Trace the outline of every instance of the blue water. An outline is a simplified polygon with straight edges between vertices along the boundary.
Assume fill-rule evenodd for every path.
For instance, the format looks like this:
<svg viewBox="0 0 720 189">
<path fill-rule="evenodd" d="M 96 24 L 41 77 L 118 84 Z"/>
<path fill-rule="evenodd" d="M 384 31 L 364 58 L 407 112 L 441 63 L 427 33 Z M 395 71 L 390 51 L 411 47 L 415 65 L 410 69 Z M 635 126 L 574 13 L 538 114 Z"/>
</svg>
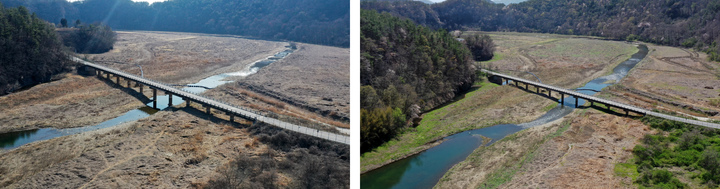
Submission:
<svg viewBox="0 0 720 189">
<path fill-rule="evenodd" d="M 432 188 L 451 167 L 465 159 L 474 150 L 483 145 L 480 135 L 493 139 L 488 145 L 509 135 L 524 129 L 537 126 L 554 121 L 567 115 L 573 111 L 575 106 L 575 98 L 569 95 L 564 100 L 564 106 L 560 105 L 550 110 L 540 117 L 530 122 L 518 124 L 507 124 L 497 125 L 485 128 L 466 131 L 444 138 L 444 142 L 439 145 L 420 153 L 384 166 L 361 175 L 361 188 Z M 592 89 L 598 91 L 615 83 L 627 75 L 628 71 L 631 69 L 647 55 L 648 50 L 645 45 L 640 45 L 637 53 L 633 54 L 631 58 L 621 63 L 613 69 L 613 73 L 609 75 L 594 79 L 579 89 Z M 577 92 L 589 95 L 593 95 L 597 92 L 581 90 Z M 586 104 L 584 100 L 578 98 L 578 105 Z"/>
<path fill-rule="evenodd" d="M 6 133 L 0 133 L 0 151 L 5 150 L 10 150 L 32 142 L 44 140 L 106 128 L 148 117 L 159 110 L 163 110 L 169 107 L 169 95 L 157 96 L 157 110 L 153 109 L 153 102 L 148 103 L 143 107 L 129 111 L 120 116 L 96 125 L 83 127 L 62 129 L 50 128 L 45 128 L 22 131 Z M 211 76 L 191 85 L 198 86 L 203 86 L 209 88 L 213 88 L 233 81 L 225 81 L 225 79 L 232 76 L 247 76 L 256 73 L 259 69 L 285 57 L 293 52 L 295 48 L 294 46 L 287 46 L 287 50 L 279 52 L 272 56 L 254 63 L 244 70 L 239 72 L 227 73 Z M 186 87 L 182 89 L 197 94 L 202 93 L 208 89 L 200 87 Z M 181 97 L 172 96 L 172 106 L 179 105 L 184 102 Z"/>
<path fill-rule="evenodd" d="M 492 139 L 490 144 L 508 135 L 524 129 L 516 125 L 508 124 L 503 124 L 464 132 L 446 137 L 441 144 L 416 155 L 400 160 L 372 171 L 366 174 L 361 177 L 361 188 L 430 188 L 435 185 L 444 174 L 448 170 L 454 165 L 465 159 L 471 152 L 483 143 L 481 135 Z"/>
</svg>

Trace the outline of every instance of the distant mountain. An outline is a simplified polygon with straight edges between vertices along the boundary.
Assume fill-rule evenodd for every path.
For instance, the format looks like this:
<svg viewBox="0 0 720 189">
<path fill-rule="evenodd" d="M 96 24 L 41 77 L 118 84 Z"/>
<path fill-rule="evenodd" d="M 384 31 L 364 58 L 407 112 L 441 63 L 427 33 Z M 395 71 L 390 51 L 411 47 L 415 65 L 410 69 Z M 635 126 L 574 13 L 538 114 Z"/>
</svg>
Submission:
<svg viewBox="0 0 720 189">
<path fill-rule="evenodd" d="M 511 4 L 507 5 L 490 3 L 484 0 L 447 0 L 440 3 L 421 6 L 405 2 L 364 2 L 360 4 L 362 8 L 387 12 L 395 16 L 413 19 L 416 23 L 436 28 L 444 28 L 449 30 L 460 29 L 471 29 L 487 31 L 503 31 L 536 32 L 580 35 L 599 36 L 617 40 L 642 41 L 666 45 L 687 47 L 696 49 L 708 53 L 710 60 L 720 61 L 720 1 L 714 0 L 678 0 L 656 1 L 616 0 L 575 0 L 569 1 L 547 0 L 530 0 L 517 4 Z M 518 0 L 497 0 L 507 2 Z"/>
<path fill-rule="evenodd" d="M 146 2 L 134 2 L 130 0 L 85 0 L 69 3 L 64 0 L 0 0 L 6 6 L 10 7 L 25 6 L 41 18 L 54 23 L 59 23 L 62 18 L 67 18 L 71 24 L 78 19 L 85 23 L 101 22 L 120 30 L 154 30 L 188 32 L 243 35 L 272 40 L 287 40 L 345 47 L 349 47 L 349 15 L 350 3 L 346 0 L 201 0 L 174 0 L 155 3 L 151 5 Z"/>
</svg>

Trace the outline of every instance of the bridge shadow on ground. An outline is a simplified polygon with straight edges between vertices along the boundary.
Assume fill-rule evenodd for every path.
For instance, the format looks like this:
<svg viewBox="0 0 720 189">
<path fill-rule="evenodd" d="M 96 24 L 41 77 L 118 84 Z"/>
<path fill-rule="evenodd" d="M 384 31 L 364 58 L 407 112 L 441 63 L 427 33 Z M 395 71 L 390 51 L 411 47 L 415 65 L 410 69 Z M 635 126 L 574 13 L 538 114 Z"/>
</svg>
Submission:
<svg viewBox="0 0 720 189">
<path fill-rule="evenodd" d="M 205 108 L 199 107 L 197 103 L 191 102 L 192 106 L 187 106 L 183 103 L 178 105 L 168 107 L 160 111 L 183 111 L 198 118 L 207 120 L 215 124 L 224 124 L 238 129 L 247 128 L 250 133 L 254 135 L 265 134 L 265 135 L 276 134 L 281 132 L 294 137 L 292 138 L 302 138 L 307 141 L 306 137 L 315 138 L 307 135 L 285 130 L 262 122 L 255 122 L 235 115 L 235 121 L 230 121 L 230 117 L 224 113 L 211 110 L 211 114 L 206 113 Z M 120 90 L 136 98 L 145 104 L 152 102 L 150 98 L 139 92 L 138 85 L 131 82 L 131 88 L 127 88 L 125 84 L 126 80 L 121 80 L 120 84 L 116 83 L 113 77 L 109 79 L 104 77 L 100 77 L 99 80 L 112 87 Z M 303 126 L 310 128 L 333 132 L 325 129 L 308 126 Z M 278 117 L 272 116 L 268 116 L 276 119 L 280 119 Z M 144 90 L 152 90 L 146 86 Z M 98 77 L 96 76 L 85 76 L 88 77 Z M 321 141 L 325 139 L 317 139 Z"/>
<path fill-rule="evenodd" d="M 237 117 L 232 123 L 227 115 L 220 113 L 213 113 L 210 115 L 204 111 L 193 106 L 185 106 L 184 104 L 171 107 L 162 110 L 171 112 L 182 111 L 198 118 L 199 119 L 204 119 L 212 123 L 220 125 L 227 125 L 239 129 L 247 129 L 248 134 L 274 147 L 279 150 L 287 151 L 294 148 L 309 148 L 313 146 L 326 150 L 334 151 L 336 156 L 344 160 L 349 160 L 349 145 L 346 145 L 328 140 L 322 139 L 299 133 L 287 130 L 268 124 L 260 122 L 255 122 Z"/>
<path fill-rule="evenodd" d="M 114 88 L 119 89 L 124 92 L 134 97 L 139 100 L 144 104 L 146 104 L 150 102 L 152 102 L 150 98 L 139 92 L 137 86 L 138 86 L 136 83 L 131 85 L 132 88 L 127 88 L 127 87 L 117 83 L 111 79 L 109 79 L 102 77 L 97 78 L 97 79 Z M 88 77 L 99 77 L 97 76 L 85 76 Z M 146 87 L 145 88 L 145 89 L 150 90 L 152 90 Z"/>
</svg>

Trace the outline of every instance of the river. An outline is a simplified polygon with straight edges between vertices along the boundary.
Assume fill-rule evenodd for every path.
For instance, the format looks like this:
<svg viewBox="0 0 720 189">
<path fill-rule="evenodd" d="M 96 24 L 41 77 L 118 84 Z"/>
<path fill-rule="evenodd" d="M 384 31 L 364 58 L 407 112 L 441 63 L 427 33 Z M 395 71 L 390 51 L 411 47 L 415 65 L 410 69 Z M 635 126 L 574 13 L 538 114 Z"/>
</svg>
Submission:
<svg viewBox="0 0 720 189">
<path fill-rule="evenodd" d="M 557 106 L 537 119 L 526 123 L 497 125 L 479 129 L 469 130 L 453 135 L 444 138 L 442 143 L 425 151 L 409 157 L 384 166 L 361 175 L 361 188 L 371 188 L 375 189 L 388 188 L 432 188 L 451 167 L 467 158 L 469 154 L 483 144 L 481 135 L 493 139 L 486 145 L 490 145 L 506 136 L 522 130 L 554 121 L 567 115 L 573 111 L 575 106 L 575 97 L 564 98 L 565 106 Z M 649 49 L 644 45 L 638 45 L 639 51 L 626 60 L 615 67 L 610 75 L 605 76 L 594 79 L 578 89 L 591 89 L 596 91 L 584 90 L 577 91 L 584 94 L 592 95 L 606 87 L 616 83 L 626 76 L 631 69 L 647 55 Z M 585 101 L 578 98 L 578 104 L 583 105 Z"/>
<path fill-rule="evenodd" d="M 168 107 L 168 95 L 157 96 L 157 105 L 158 111 L 152 108 L 152 101 L 144 106 L 137 109 L 131 110 L 118 117 L 109 120 L 96 125 L 73 128 L 60 129 L 54 128 L 43 128 L 23 131 L 4 133 L 0 133 L 0 150 L 4 151 L 14 149 L 26 144 L 38 141 L 46 140 L 58 137 L 76 134 L 115 126 L 148 117 L 153 114 Z M 286 46 L 286 49 L 271 56 L 257 61 L 248 65 L 245 69 L 237 72 L 225 73 L 211 76 L 188 86 L 203 86 L 201 87 L 186 87 L 182 89 L 197 94 L 202 93 L 210 88 L 214 88 L 224 84 L 234 82 L 233 81 L 224 80 L 229 77 L 238 76 L 245 77 L 257 73 L 260 69 L 286 57 L 294 51 L 296 46 Z M 184 102 L 181 97 L 173 96 L 173 105 L 178 105 Z"/>
</svg>

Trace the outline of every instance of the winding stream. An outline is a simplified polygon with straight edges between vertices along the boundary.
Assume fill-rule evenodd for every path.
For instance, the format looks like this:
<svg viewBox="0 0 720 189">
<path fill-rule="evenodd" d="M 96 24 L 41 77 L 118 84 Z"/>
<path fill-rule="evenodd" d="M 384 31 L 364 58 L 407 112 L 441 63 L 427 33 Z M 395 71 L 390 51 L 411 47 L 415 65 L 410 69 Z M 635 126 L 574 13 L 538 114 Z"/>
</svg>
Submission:
<svg viewBox="0 0 720 189">
<path fill-rule="evenodd" d="M 58 137 L 76 134 L 111 127 L 148 117 L 153 114 L 168 107 L 168 95 L 157 96 L 157 107 L 159 110 L 152 109 L 152 101 L 144 106 L 137 109 L 131 110 L 120 116 L 96 125 L 73 128 L 62 129 L 50 128 L 44 128 L 22 131 L 6 133 L 0 133 L 0 151 L 10 150 L 36 141 L 46 140 Z M 185 87 L 183 90 L 198 94 L 208 90 L 207 88 L 213 88 L 233 81 L 224 80 L 229 77 L 238 76 L 245 77 L 257 73 L 259 69 L 269 65 L 272 63 L 282 59 L 295 51 L 296 47 L 290 44 L 284 51 L 279 52 L 274 55 L 249 64 L 248 67 L 238 72 L 225 73 L 211 76 L 191 85 L 194 86 L 203 86 L 201 87 Z M 173 96 L 173 106 L 184 103 L 181 97 Z"/>
<path fill-rule="evenodd" d="M 482 145 L 481 135 L 493 139 L 488 145 L 518 131 L 551 122 L 567 115 L 573 111 L 575 106 L 575 100 L 572 96 L 565 98 L 565 106 L 557 106 L 531 122 L 516 124 L 504 124 L 466 131 L 453 135 L 444 138 L 441 144 L 420 153 L 384 166 L 361 175 L 361 188 L 432 188 L 451 167 L 467 158 L 470 153 Z M 639 51 L 613 69 L 612 74 L 594 79 L 579 89 L 591 89 L 598 91 L 619 81 L 627 75 L 629 71 L 647 55 L 649 49 L 644 45 L 638 45 Z M 579 90 L 578 92 L 589 95 L 593 95 L 597 92 L 586 90 Z M 578 104 L 585 104 L 584 100 L 578 98 Z"/>
</svg>

